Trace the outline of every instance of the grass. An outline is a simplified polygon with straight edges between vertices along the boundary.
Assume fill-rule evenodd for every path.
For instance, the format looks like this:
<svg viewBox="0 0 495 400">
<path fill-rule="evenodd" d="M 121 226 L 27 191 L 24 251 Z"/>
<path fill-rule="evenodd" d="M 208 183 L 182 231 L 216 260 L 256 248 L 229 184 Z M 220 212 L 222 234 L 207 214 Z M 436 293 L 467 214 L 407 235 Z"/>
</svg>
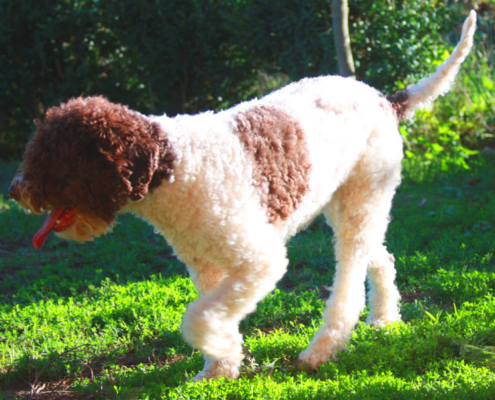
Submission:
<svg viewBox="0 0 495 400">
<path fill-rule="evenodd" d="M 35 252 L 29 240 L 42 223 L 39 217 L 27 214 L 4 195 L 16 166 L 11 163 L 0 163 L 0 236 L 0 398 L 28 397 L 58 399 L 68 398 L 169 399 L 297 399 L 301 398 L 378 399 L 495 399 L 495 161 L 493 157 L 471 162 L 471 170 L 441 171 L 429 175 L 408 164 L 404 181 L 395 199 L 387 241 L 388 248 L 396 256 L 397 283 L 401 292 L 403 321 L 380 329 L 359 322 L 347 350 L 338 354 L 338 359 L 312 372 L 297 370 L 292 364 L 321 322 L 320 316 L 332 277 L 335 264 L 331 247 L 331 231 L 320 219 L 289 243 L 290 268 L 277 287 L 241 325 L 245 340 L 245 357 L 240 380 L 194 383 L 189 380 L 203 367 L 201 355 L 184 344 L 180 335 L 181 316 L 196 294 L 183 265 L 176 260 L 166 242 L 145 223 L 130 216 L 123 216 L 113 233 L 86 245 L 64 242 L 52 236 L 41 250 Z M 361 322 L 367 317 L 364 309 Z"/>
</svg>

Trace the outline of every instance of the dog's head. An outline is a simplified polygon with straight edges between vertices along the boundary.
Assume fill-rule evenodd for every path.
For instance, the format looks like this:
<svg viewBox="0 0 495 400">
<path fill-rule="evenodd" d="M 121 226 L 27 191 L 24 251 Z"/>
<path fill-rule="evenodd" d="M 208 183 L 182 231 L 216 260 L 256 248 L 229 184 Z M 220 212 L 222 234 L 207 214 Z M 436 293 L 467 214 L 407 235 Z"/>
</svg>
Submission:
<svg viewBox="0 0 495 400">
<path fill-rule="evenodd" d="M 167 140 L 159 126 L 148 118 L 121 105 L 112 103 L 100 96 L 72 99 L 58 107 L 48 109 L 44 122 L 36 121 L 37 131 L 27 144 L 22 163 L 10 186 L 10 195 L 22 205 L 37 214 L 48 212 L 48 216 L 43 227 L 32 240 L 36 248 L 41 246 L 51 230 L 55 230 L 63 238 L 84 242 L 109 231 L 119 210 L 128 200 L 137 201 L 143 199 L 151 189 L 159 184 L 161 180 L 170 178 L 173 169 L 174 157 Z"/>
</svg>

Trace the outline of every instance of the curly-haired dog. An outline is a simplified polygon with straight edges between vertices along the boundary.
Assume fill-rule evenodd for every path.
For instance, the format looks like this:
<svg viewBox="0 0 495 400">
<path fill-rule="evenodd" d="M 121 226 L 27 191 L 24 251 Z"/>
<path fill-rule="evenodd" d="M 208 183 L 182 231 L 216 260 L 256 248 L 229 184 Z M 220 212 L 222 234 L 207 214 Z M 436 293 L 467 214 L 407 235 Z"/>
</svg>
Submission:
<svg viewBox="0 0 495 400">
<path fill-rule="evenodd" d="M 109 231 L 118 213 L 130 212 L 150 222 L 169 242 L 178 256 L 185 262 L 201 297 L 188 308 L 183 323 L 183 335 L 186 341 L 203 352 L 206 361 L 204 369 L 196 378 L 237 377 L 242 355 L 242 338 L 237 325 L 275 286 L 288 266 L 285 242 L 322 212 L 334 230 L 337 265 L 332 292 L 324 313 L 324 322 L 308 348 L 300 354 L 299 361 L 317 368 L 345 345 L 365 303 L 365 280 L 368 276 L 370 309 L 368 323 L 379 325 L 399 320 L 399 293 L 394 283 L 395 276 L 394 261 L 383 245 L 393 196 L 400 179 L 402 144 L 397 123 L 447 91 L 472 45 L 476 16 L 473 10 L 464 25 L 460 42 L 450 57 L 434 74 L 415 85 L 388 98 L 363 83 L 350 79 L 329 76 L 303 80 L 289 85 L 261 99 L 256 99 L 217 113 L 208 112 L 193 116 L 147 117 L 99 97 L 77 98 L 47 111 L 45 122 L 37 122 L 37 132 L 27 145 L 23 162 L 10 190 L 12 197 L 35 213 L 49 212 L 46 222 L 32 241 L 39 248 L 52 229 L 62 238 L 85 242 Z"/>
</svg>

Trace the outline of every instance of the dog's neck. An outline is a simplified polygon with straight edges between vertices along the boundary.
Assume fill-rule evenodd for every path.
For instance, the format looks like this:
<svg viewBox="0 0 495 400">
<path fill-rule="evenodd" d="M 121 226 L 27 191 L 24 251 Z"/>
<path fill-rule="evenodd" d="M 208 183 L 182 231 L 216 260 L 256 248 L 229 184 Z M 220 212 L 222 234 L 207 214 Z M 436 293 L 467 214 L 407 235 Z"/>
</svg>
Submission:
<svg viewBox="0 0 495 400">
<path fill-rule="evenodd" d="M 173 180 L 173 172 L 176 165 L 177 157 L 166 133 L 162 128 L 159 123 L 153 121 L 150 125 L 150 136 L 155 140 L 159 148 L 158 159 L 158 164 L 149 185 L 149 190 L 151 191 L 160 185 L 164 179 L 168 181 Z"/>
</svg>

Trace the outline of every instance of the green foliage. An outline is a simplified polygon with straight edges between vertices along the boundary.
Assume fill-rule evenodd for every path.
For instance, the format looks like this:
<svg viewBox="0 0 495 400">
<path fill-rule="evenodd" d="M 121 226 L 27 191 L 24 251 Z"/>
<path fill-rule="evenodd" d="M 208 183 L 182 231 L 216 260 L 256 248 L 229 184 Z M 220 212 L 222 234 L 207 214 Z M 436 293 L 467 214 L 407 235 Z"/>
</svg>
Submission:
<svg viewBox="0 0 495 400">
<path fill-rule="evenodd" d="M 494 108 L 495 104 L 494 89 L 495 83 L 491 20 L 494 7 L 486 4 L 488 8 L 479 10 L 478 17 L 478 28 L 475 38 L 475 47 L 463 65 L 452 90 L 444 97 L 437 99 L 429 109 L 418 111 L 413 119 L 401 123 L 400 131 L 404 138 L 406 174 L 412 174 L 407 177 L 420 181 L 433 178 L 434 174 L 447 172 L 447 170 L 468 169 L 471 164 L 467 161 L 493 142 L 495 127 L 495 119 Z M 440 13 L 446 17 L 449 28 L 448 41 L 454 45 L 458 42 L 459 29 L 453 29 L 456 23 L 465 17 L 466 10 L 458 4 L 451 4 Z M 432 69 L 437 66 L 450 55 L 449 52 L 440 48 L 434 61 L 429 64 Z M 399 89 L 404 88 L 406 83 L 415 82 L 422 76 L 413 74 L 397 84 Z"/>
<path fill-rule="evenodd" d="M 245 46 L 247 53 L 247 57 L 257 59 L 264 70 L 270 73 L 281 72 L 288 75 L 292 81 L 306 77 L 337 72 L 333 38 L 331 30 L 331 0 L 313 0 L 309 1 L 299 0 L 248 0 L 242 2 L 240 12 L 243 17 L 243 23 L 241 27 L 246 34 L 240 35 L 240 39 Z"/>
<path fill-rule="evenodd" d="M 231 0 L 185 0 L 128 1 L 110 1 L 105 8 L 105 13 L 114 17 L 109 23 L 123 52 L 128 81 L 134 82 L 142 93 L 136 92 L 137 99 L 130 99 L 130 104 L 136 107 L 157 113 L 165 111 L 169 114 L 192 113 L 207 109 L 216 109 L 240 100 L 250 87 L 254 79 L 253 71 L 256 67 L 251 60 L 246 59 L 238 42 L 238 26 L 241 22 L 238 2 Z"/>
<path fill-rule="evenodd" d="M 229 0 L 220 1 L 206 0 L 170 1 L 102 1 L 90 0 L 43 2 L 27 0 L 16 1 L 0 0 L 0 106 L 6 111 L 0 118 L 0 142 L 2 146 L 1 156 L 6 156 L 23 145 L 31 130 L 31 120 L 42 116 L 47 108 L 74 96 L 101 93 L 114 101 L 128 104 L 139 111 L 174 114 L 220 107 L 242 99 L 256 77 L 253 73 L 255 66 L 243 57 L 235 41 L 235 28 L 238 24 L 237 2 Z"/>
<path fill-rule="evenodd" d="M 111 45 L 111 33 L 102 22 L 99 1 L 91 0 L 40 2 L 35 0 L 22 0 L 16 1 L 0 0 L 0 107 L 3 111 L 0 120 L 0 142 L 2 146 L 23 144 L 30 130 L 31 120 L 42 115 L 47 106 L 53 105 L 70 96 L 91 92 L 105 76 L 111 73 L 115 47 Z M 6 156 L 9 148 L 4 147 L 0 156 Z M 103 59 L 106 65 L 102 66 Z"/>
<path fill-rule="evenodd" d="M 467 161 L 470 157 L 475 156 L 483 146 L 493 140 L 495 128 L 495 115 L 494 111 L 495 101 L 495 76 L 492 62 L 481 48 L 472 53 L 465 62 L 452 91 L 435 102 L 430 109 L 418 111 L 413 119 L 402 123 L 400 129 L 405 145 L 405 164 L 410 166 L 409 170 L 417 180 L 422 178 L 414 175 L 415 166 L 432 166 L 434 170 L 446 171 L 454 168 L 469 169 Z"/>
<path fill-rule="evenodd" d="M 421 0 L 393 2 L 385 0 L 374 1 L 368 0 L 350 1 L 350 32 L 353 55 L 356 63 L 358 79 L 364 81 L 381 90 L 395 88 L 398 81 L 403 81 L 412 75 L 421 76 L 431 72 L 433 62 L 443 54 L 445 47 L 442 35 L 459 26 L 463 19 L 448 21 L 447 10 L 442 2 Z M 244 2 L 241 8 L 244 22 L 250 34 L 241 37 L 250 53 L 249 58 L 259 58 L 264 70 L 272 72 L 276 71 L 288 74 L 293 81 L 304 77 L 338 73 L 332 29 L 331 0 L 314 0 L 310 1 L 294 0 L 289 1 L 277 0 L 250 0 Z"/>
<path fill-rule="evenodd" d="M 350 2 L 351 40 L 357 75 L 358 79 L 362 80 L 379 89 L 389 91 L 396 88 L 397 83 L 411 78 L 415 81 L 431 72 L 434 61 L 439 59 L 444 52 L 445 46 L 441 36 L 462 24 L 462 19 L 446 24 L 448 14 L 443 2 L 437 1 L 416 0 L 410 1 L 360 0 Z"/>
<path fill-rule="evenodd" d="M 152 0 L 137 1 L 129 0 L 56 0 L 49 3 L 31 0 L 0 0 L 0 106 L 4 111 L 0 116 L 0 158 L 19 153 L 33 128 L 31 120 L 41 117 L 47 108 L 77 95 L 103 94 L 111 100 L 127 104 L 141 112 L 161 114 L 193 113 L 209 109 L 219 109 L 273 89 L 284 83 L 308 76 L 337 73 L 332 29 L 330 0 L 245 0 Z M 381 89 L 391 90 L 404 81 L 426 75 L 445 51 L 442 36 L 457 29 L 462 19 L 458 7 L 446 8 L 442 2 L 415 1 L 360 0 L 350 4 L 351 39 L 359 78 Z"/>
</svg>

